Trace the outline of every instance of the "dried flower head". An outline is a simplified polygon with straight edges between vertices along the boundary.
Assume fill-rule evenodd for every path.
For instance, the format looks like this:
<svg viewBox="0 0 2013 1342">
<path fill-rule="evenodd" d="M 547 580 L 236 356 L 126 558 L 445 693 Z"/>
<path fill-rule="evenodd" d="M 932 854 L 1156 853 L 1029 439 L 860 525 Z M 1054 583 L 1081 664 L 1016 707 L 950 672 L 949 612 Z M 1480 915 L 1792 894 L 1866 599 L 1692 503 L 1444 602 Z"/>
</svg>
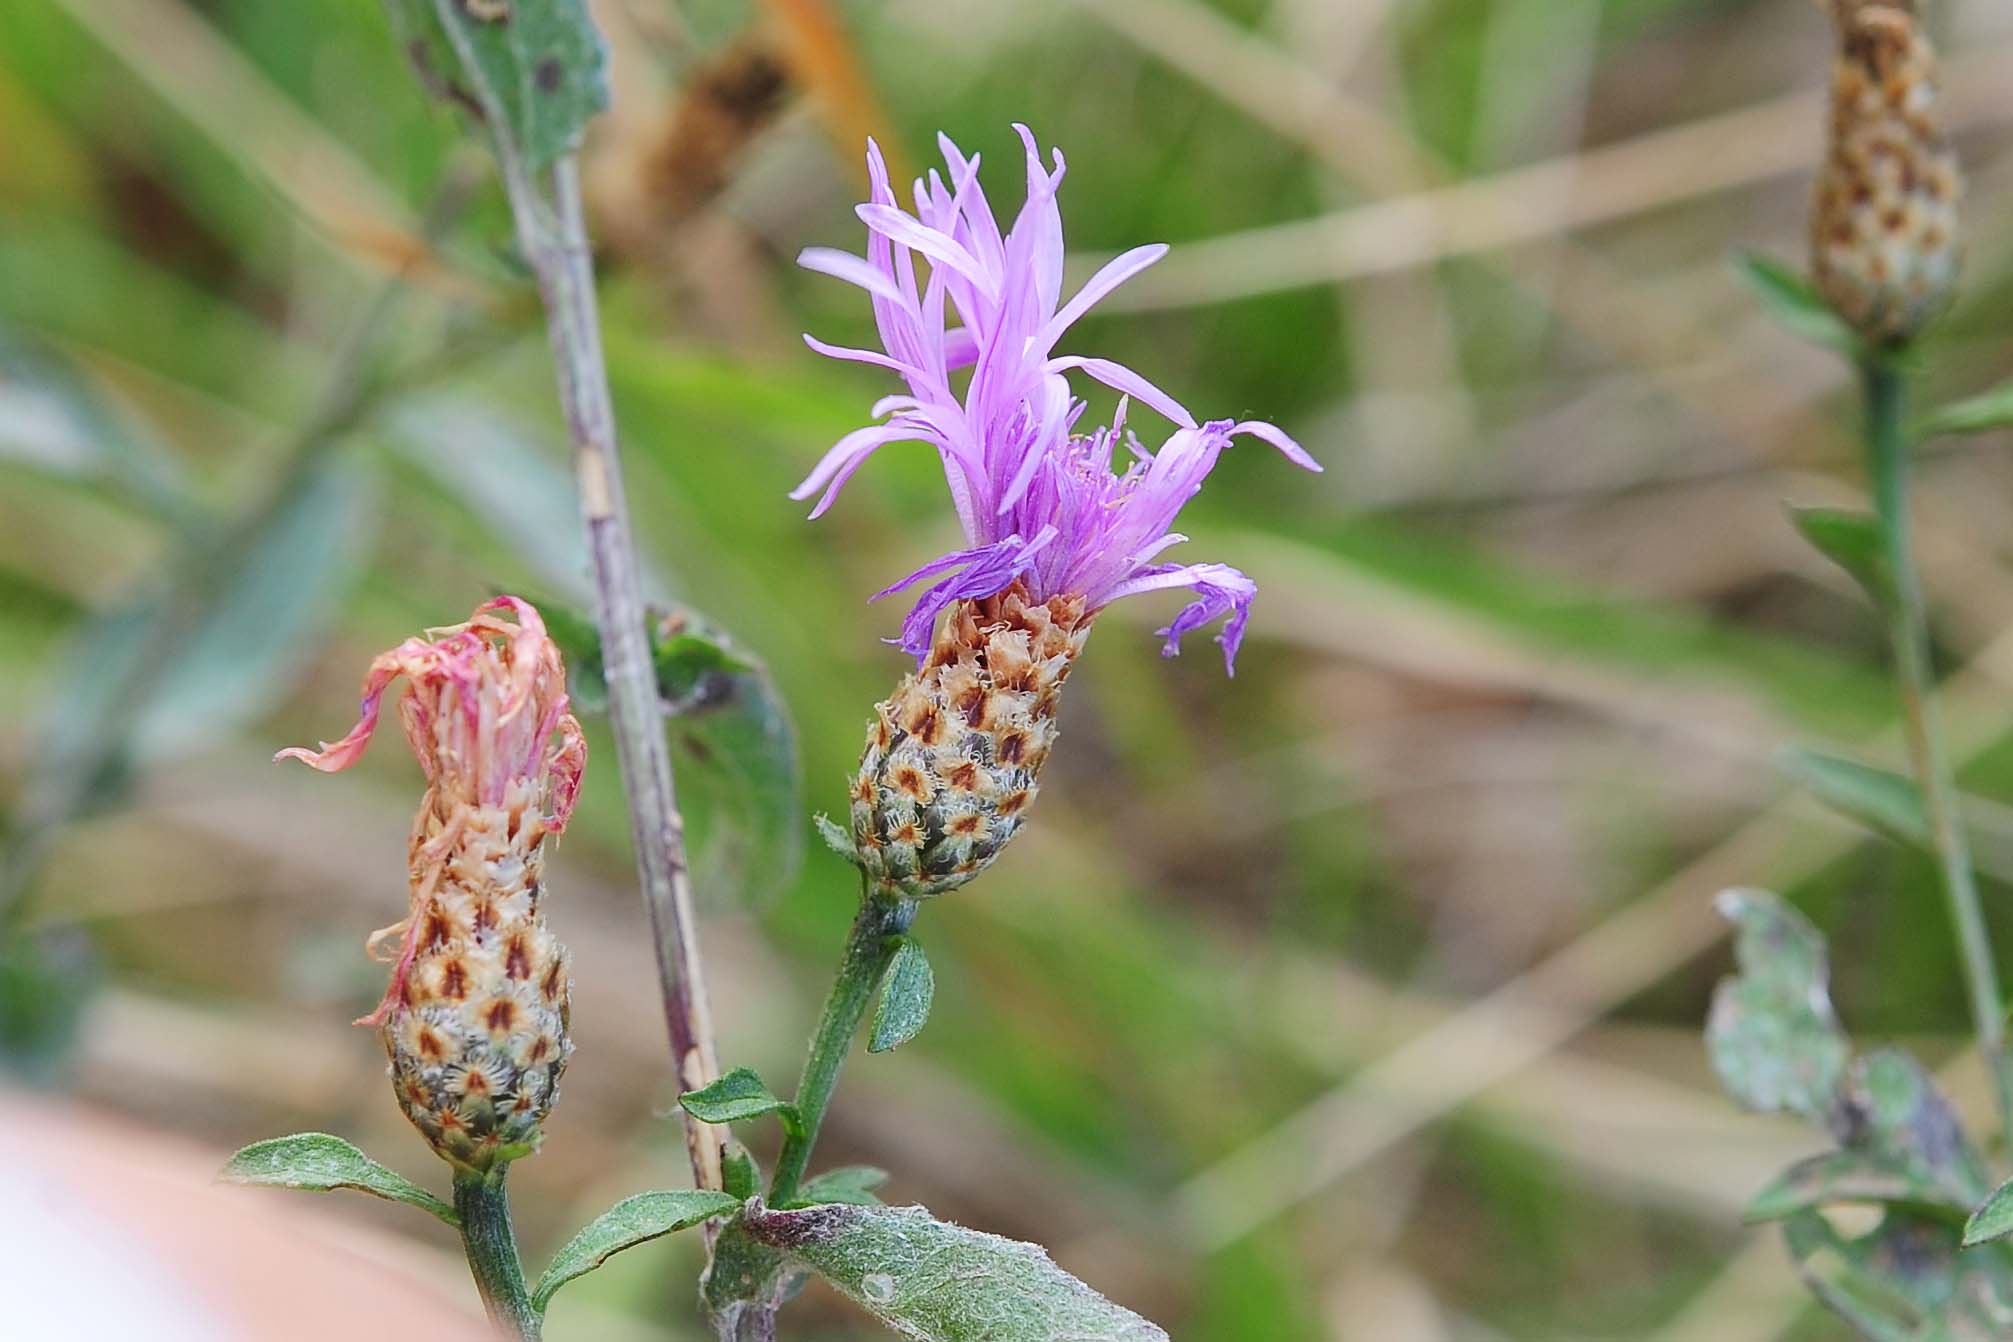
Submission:
<svg viewBox="0 0 2013 1342">
<path fill-rule="evenodd" d="M 793 494 L 822 514 L 864 459 L 886 443 L 919 439 L 937 448 L 968 547 L 940 557 L 878 594 L 885 596 L 931 579 L 903 624 L 899 643 L 920 665 L 879 710 L 851 796 L 855 848 L 877 891 L 909 897 L 938 893 L 971 878 L 1017 830 L 1053 736 L 1056 695 L 1099 610 L 1122 597 L 1183 587 L 1195 597 L 1159 634 L 1170 657 L 1184 634 L 1220 618 L 1226 669 L 1233 669 L 1256 584 L 1228 565 L 1161 563 L 1163 552 L 1184 540 L 1172 524 L 1235 436 L 1259 437 L 1308 471 L 1321 468 L 1280 429 L 1264 421 L 1198 421 L 1183 405 L 1131 369 L 1100 358 L 1053 353 L 1060 339 L 1097 301 L 1166 253 L 1164 244 L 1136 247 L 1106 264 L 1067 302 L 1060 301 L 1064 243 L 1056 196 L 1065 171 L 1059 151 L 1046 168 L 1030 131 L 1017 125 L 1025 150 L 1028 194 L 1010 229 L 1002 233 L 979 183 L 979 161 L 939 136 L 948 171 L 914 183 L 914 215 L 898 207 L 878 147 L 868 144 L 871 199 L 856 209 L 869 231 L 867 257 L 809 248 L 800 263 L 869 292 L 883 349 L 846 349 L 805 337 L 814 350 L 897 372 L 908 391 L 881 399 L 871 424 L 842 437 Z M 1111 425 L 1079 432 L 1084 409 L 1064 374 L 1076 370 L 1122 394 Z M 1126 429 L 1127 407 L 1137 399 L 1177 426 L 1157 452 Z"/>
<path fill-rule="evenodd" d="M 1828 151 L 1817 185 L 1812 220 L 1813 271 L 1817 287 L 1836 312 L 1867 339 L 1880 345 L 1904 342 L 1946 304 L 1954 288 L 1960 257 L 1956 227 L 1962 177 L 1937 115 L 1934 52 L 1920 29 L 1910 0 L 1830 0 L 1841 44 L 1833 73 Z"/>
<path fill-rule="evenodd" d="M 402 1109 L 440 1155 L 459 1167 L 481 1171 L 534 1150 L 568 1055 L 569 957 L 544 924 L 542 875 L 546 837 L 562 833 L 577 796 L 585 764 L 585 740 L 568 706 L 563 664 L 535 608 L 516 597 L 500 597 L 477 609 L 468 622 L 409 640 L 374 659 L 367 674 L 359 721 L 346 737 L 315 752 L 300 747 L 279 752 L 327 772 L 343 770 L 359 759 L 376 726 L 385 691 L 402 674 L 411 687 L 399 704 L 401 726 L 429 781 L 409 844 L 409 915 L 370 939 L 372 953 L 396 943 L 389 986 L 377 1010 L 357 1023 L 378 1026 Z"/>
</svg>

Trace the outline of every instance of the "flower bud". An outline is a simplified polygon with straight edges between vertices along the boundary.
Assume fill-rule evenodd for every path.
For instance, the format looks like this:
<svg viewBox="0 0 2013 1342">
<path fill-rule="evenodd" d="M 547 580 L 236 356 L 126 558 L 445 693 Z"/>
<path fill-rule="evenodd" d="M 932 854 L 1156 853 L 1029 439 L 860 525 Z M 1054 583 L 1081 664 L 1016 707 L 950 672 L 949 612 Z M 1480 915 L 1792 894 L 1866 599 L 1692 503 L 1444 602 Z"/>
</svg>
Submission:
<svg viewBox="0 0 2013 1342">
<path fill-rule="evenodd" d="M 1081 597 L 1059 596 L 1037 605 L 1019 582 L 995 596 L 956 602 L 928 656 L 877 709 L 850 797 L 855 852 L 875 897 L 916 899 L 942 894 L 967 882 L 994 859 L 1018 830 L 1037 791 L 1037 778 L 1058 733 L 1056 713 L 1060 692 L 1091 625 Z"/>
<path fill-rule="evenodd" d="M 1907 340 L 1946 304 L 1954 288 L 1960 257 L 1956 227 L 1962 177 L 1937 115 L 1934 52 L 1919 28 L 1911 0 L 1831 0 L 1841 44 L 1833 75 L 1829 148 L 1818 181 L 1812 219 L 1813 272 L 1816 286 L 1833 309 L 1871 343 L 1892 344 Z"/>
<path fill-rule="evenodd" d="M 359 758 L 376 725 L 381 698 L 393 677 L 407 675 L 411 688 L 399 704 L 400 722 L 430 782 L 414 822 L 409 851 L 410 905 L 406 919 L 373 935 L 370 950 L 396 945 L 390 984 L 377 1010 L 357 1023 L 378 1026 L 400 1106 L 438 1154 L 459 1168 L 482 1171 L 535 1150 L 572 1045 L 566 1035 L 570 988 L 567 953 L 546 928 L 543 913 L 545 840 L 562 832 L 578 792 L 586 756 L 579 723 L 567 710 L 563 664 L 533 606 L 504 596 L 479 608 L 467 623 L 409 641 L 375 659 L 366 680 L 361 719 L 342 742 L 280 752 L 324 771 L 342 770 Z"/>
</svg>

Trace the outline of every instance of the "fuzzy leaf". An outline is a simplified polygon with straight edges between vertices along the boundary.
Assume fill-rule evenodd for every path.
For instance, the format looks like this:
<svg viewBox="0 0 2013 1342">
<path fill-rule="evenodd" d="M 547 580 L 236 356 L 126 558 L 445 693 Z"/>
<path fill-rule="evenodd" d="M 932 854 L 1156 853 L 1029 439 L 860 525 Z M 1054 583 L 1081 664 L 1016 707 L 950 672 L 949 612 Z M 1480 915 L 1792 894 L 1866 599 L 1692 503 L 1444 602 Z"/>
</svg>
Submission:
<svg viewBox="0 0 2013 1342">
<path fill-rule="evenodd" d="M 542 1312 L 558 1288 L 598 1267 L 617 1252 L 738 1209 L 741 1199 L 726 1193 L 697 1188 L 640 1193 L 623 1199 L 582 1228 L 555 1256 L 532 1290 L 533 1305 Z"/>
<path fill-rule="evenodd" d="M 884 974 L 881 997 L 873 1019 L 868 1048 L 870 1052 L 890 1051 L 913 1038 L 926 1022 L 933 1001 L 934 987 L 933 973 L 920 943 L 913 936 L 903 935 L 897 938 L 899 944 Z"/>
<path fill-rule="evenodd" d="M 1830 308 L 1805 277 L 1779 260 L 1754 252 L 1741 252 L 1735 256 L 1736 273 L 1747 283 L 1769 313 L 1790 332 L 1809 342 L 1849 354 L 1856 354 L 1860 343 L 1851 328 Z"/>
<path fill-rule="evenodd" d="M 794 878 L 802 859 L 801 773 L 794 729 L 780 695 L 762 664 L 715 625 L 687 607 L 653 610 L 650 637 L 659 695 L 667 717 L 667 736 L 676 758 L 680 792 L 702 861 L 719 869 L 702 887 L 737 886 L 746 897 L 782 889 Z M 567 658 L 570 691 L 582 711 L 605 711 L 607 695 L 599 632 L 590 618 L 559 603 L 542 604 L 550 633 Z"/>
<path fill-rule="evenodd" d="M 1953 433 L 1980 433 L 2013 426 L 2013 382 L 2007 382 L 1981 394 L 1945 405 L 1929 413 L 1917 427 L 1919 437 Z"/>
<path fill-rule="evenodd" d="M 1883 610 L 1892 606 L 1895 592 L 1892 574 L 1878 520 L 1873 515 L 1858 511 L 1788 505 L 1787 509 L 1792 524 L 1813 547 L 1852 577 L 1875 604 Z"/>
<path fill-rule="evenodd" d="M 577 148 L 585 124 L 607 107 L 606 54 L 583 0 L 389 0 L 395 30 L 429 91 L 488 124 L 502 152 L 520 157 L 528 171 L 535 173 Z"/>
<path fill-rule="evenodd" d="M 2005 1337 L 2013 1318 L 2013 1278 L 2004 1255 L 1987 1252 L 1961 1253 L 1954 1226 L 1892 1209 L 1871 1232 L 1857 1237 L 1845 1236 L 1814 1210 L 1797 1213 L 1785 1223 L 1785 1239 L 1798 1269 L 1815 1295 L 1865 1337 L 1876 1342 L 1984 1342 Z"/>
<path fill-rule="evenodd" d="M 1905 844 L 1925 848 L 1932 839 L 1918 784 L 1904 775 L 1835 756 L 1794 748 L 1781 752 L 1777 760 L 1783 772 L 1825 804 L 1874 831 Z"/>
<path fill-rule="evenodd" d="M 1899 1161 L 1859 1151 L 1840 1149 L 1798 1161 L 1752 1199 L 1743 1215 L 1750 1224 L 1781 1220 L 1802 1211 L 1835 1204 L 1915 1204 L 1948 1208 L 1947 1195 L 1937 1184 L 1924 1180 Z"/>
<path fill-rule="evenodd" d="M 253 1143 L 237 1152 L 220 1172 L 219 1179 L 231 1183 L 322 1191 L 350 1189 L 421 1208 L 452 1226 L 459 1224 L 456 1212 L 449 1203 L 369 1157 L 350 1142 L 329 1134 L 308 1132 Z"/>
<path fill-rule="evenodd" d="M 822 1204 L 879 1205 L 880 1199 L 871 1191 L 887 1181 L 888 1172 L 872 1166 L 855 1165 L 835 1168 L 810 1179 L 802 1185 L 794 1206 L 809 1206 Z"/>
<path fill-rule="evenodd" d="M 725 1191 L 741 1202 L 759 1192 L 762 1177 L 759 1165 L 748 1151 L 736 1145 L 722 1155 L 723 1186 Z"/>
<path fill-rule="evenodd" d="M 1707 1028 L 1708 1050 L 1723 1084 L 1741 1102 L 1761 1111 L 1789 1111 L 1823 1123 L 1832 1105 L 1851 1049 L 1829 1002 L 1826 955 L 1822 938 L 1806 919 L 1773 894 L 1757 890 L 1729 890 L 1719 897 L 1720 912 L 1737 926 L 1736 957 L 1740 973 L 1722 980 L 1715 990 Z"/>
<path fill-rule="evenodd" d="M 1996 1188 L 1968 1218 L 1963 1233 L 1963 1245 L 1969 1247 L 2005 1238 L 2013 1233 L 2013 1179 Z"/>
<path fill-rule="evenodd" d="M 1055 1265 L 1043 1248 L 938 1221 L 919 1205 L 901 1208 L 826 1205 L 794 1210 L 751 1209 L 743 1215 L 750 1235 L 818 1273 L 896 1333 L 915 1342 L 1165 1342 L 1167 1334 L 1151 1322 L 1105 1298 Z"/>
<path fill-rule="evenodd" d="M 1838 1123 L 1848 1147 L 1894 1163 L 1927 1198 L 1965 1213 L 1983 1198 L 1989 1185 L 1983 1163 L 1968 1141 L 1955 1112 L 1917 1059 L 1899 1049 L 1883 1048 L 1855 1058 L 1840 1088 Z"/>
<path fill-rule="evenodd" d="M 859 858 L 850 831 L 837 823 L 821 811 L 814 816 L 814 824 L 820 837 L 831 850 L 851 863 L 858 864 Z"/>
<path fill-rule="evenodd" d="M 752 1068 L 736 1068 L 703 1088 L 681 1095 L 680 1102 L 687 1112 L 706 1123 L 725 1124 L 775 1113 L 790 1132 L 799 1132 L 801 1123 L 795 1106 L 773 1095 Z"/>
</svg>

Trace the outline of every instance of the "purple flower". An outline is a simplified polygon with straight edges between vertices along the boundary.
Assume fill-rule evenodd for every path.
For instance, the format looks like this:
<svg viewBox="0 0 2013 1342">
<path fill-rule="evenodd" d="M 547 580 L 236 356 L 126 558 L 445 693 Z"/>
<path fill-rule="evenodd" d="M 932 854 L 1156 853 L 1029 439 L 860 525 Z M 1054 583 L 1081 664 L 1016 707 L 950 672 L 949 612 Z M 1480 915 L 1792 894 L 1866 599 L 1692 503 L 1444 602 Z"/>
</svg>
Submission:
<svg viewBox="0 0 2013 1342">
<path fill-rule="evenodd" d="M 1019 580 L 1037 602 L 1059 595 L 1080 595 L 1091 612 L 1125 596 L 1166 588 L 1189 588 L 1197 597 L 1162 631 L 1164 655 L 1175 655 L 1181 635 L 1227 614 L 1218 640 L 1231 670 L 1256 589 L 1250 577 L 1227 565 L 1158 563 L 1160 554 L 1186 538 L 1169 528 L 1234 436 L 1260 437 L 1308 471 L 1322 468 L 1278 428 L 1266 422 L 1197 421 L 1183 405 L 1132 370 L 1104 359 L 1053 353 L 1062 336 L 1099 300 L 1167 252 L 1164 243 L 1137 247 L 1110 261 L 1060 307 L 1064 241 L 1055 197 L 1065 169 L 1059 150 L 1046 170 L 1030 130 L 1015 125 L 1026 147 L 1027 200 L 1003 236 L 978 180 L 979 162 L 939 135 L 949 180 L 934 171 L 914 184 L 914 215 L 897 205 L 878 146 L 868 141 L 871 199 L 855 210 L 869 230 L 867 258 L 820 247 L 803 251 L 800 264 L 864 288 L 870 294 L 883 349 L 847 349 L 804 337 L 821 354 L 894 370 L 909 390 L 876 403 L 873 423 L 841 438 L 790 497 L 820 496 L 811 516 L 820 516 L 866 457 L 888 442 L 919 440 L 936 445 L 969 547 L 934 560 L 876 597 L 934 578 L 904 622 L 899 645 L 920 659 L 927 653 L 937 615 L 955 601 L 992 596 Z M 1074 398 L 1065 374 L 1074 369 L 1122 394 L 1111 426 L 1077 433 L 1085 403 Z M 1157 453 L 1146 450 L 1123 424 L 1131 399 L 1147 405 L 1178 426 Z M 1112 461 L 1122 437 L 1129 462 L 1118 472 Z M 914 261 L 919 255 L 926 275 L 919 290 Z"/>
</svg>

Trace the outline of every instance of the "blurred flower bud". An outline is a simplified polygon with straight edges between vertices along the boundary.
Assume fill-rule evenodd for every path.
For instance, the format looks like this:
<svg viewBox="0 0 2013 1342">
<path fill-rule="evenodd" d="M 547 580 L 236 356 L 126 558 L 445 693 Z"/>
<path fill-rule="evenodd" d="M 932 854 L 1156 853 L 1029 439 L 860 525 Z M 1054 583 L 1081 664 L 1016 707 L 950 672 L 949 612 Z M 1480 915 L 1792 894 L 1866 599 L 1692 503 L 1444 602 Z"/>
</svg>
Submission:
<svg viewBox="0 0 2013 1342">
<path fill-rule="evenodd" d="M 356 762 L 376 726 L 382 696 L 393 678 L 405 674 L 411 688 L 399 704 L 399 718 L 430 783 L 413 826 L 409 852 L 410 906 L 407 918 L 371 937 L 371 950 L 396 945 L 390 984 L 377 1010 L 357 1023 L 379 1027 L 400 1105 L 438 1155 L 460 1168 L 482 1171 L 535 1150 L 570 1049 L 568 956 L 544 925 L 542 876 L 547 838 L 562 832 L 578 792 L 586 755 L 579 724 L 568 711 L 563 664 L 533 606 L 502 596 L 478 609 L 467 623 L 410 640 L 372 661 L 359 722 L 341 742 L 280 753 L 332 773 Z"/>
<path fill-rule="evenodd" d="M 1904 342 L 1949 301 L 1958 269 L 1957 210 L 1962 185 L 1956 159 L 1936 115 L 1935 55 L 1920 31 L 1910 0 L 1832 0 L 1830 7 L 1839 31 L 1840 50 L 1833 74 L 1829 149 L 1818 181 L 1812 220 L 1813 269 L 1816 286 L 1836 312 L 1872 343 L 1889 344 Z"/>
<path fill-rule="evenodd" d="M 927 658 L 878 706 L 851 794 L 852 838 L 872 896 L 919 899 L 947 892 L 967 882 L 995 858 L 1020 827 L 1037 790 L 1037 778 L 1058 733 L 1055 716 L 1061 689 L 1091 627 L 1082 597 L 1059 596 L 1037 605 L 1018 582 L 995 596 L 957 602 Z"/>
</svg>

